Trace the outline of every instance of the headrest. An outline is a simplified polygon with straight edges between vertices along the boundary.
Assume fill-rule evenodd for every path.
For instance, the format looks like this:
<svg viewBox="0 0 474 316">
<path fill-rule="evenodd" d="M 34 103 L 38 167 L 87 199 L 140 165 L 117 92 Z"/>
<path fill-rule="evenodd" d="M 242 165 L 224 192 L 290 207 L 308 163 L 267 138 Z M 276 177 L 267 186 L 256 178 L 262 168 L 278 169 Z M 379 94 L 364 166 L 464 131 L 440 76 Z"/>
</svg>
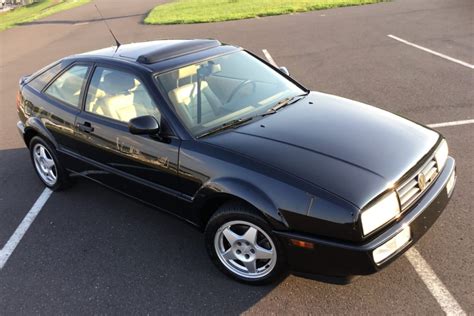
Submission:
<svg viewBox="0 0 474 316">
<path fill-rule="evenodd" d="M 180 105 L 184 105 L 188 106 L 191 104 L 191 100 L 195 97 L 197 96 L 197 83 L 192 83 L 194 84 L 187 84 L 177 88 L 170 91 L 169 91 L 168 95 L 170 99 L 175 106 Z M 208 86 L 207 82 L 203 81 L 201 83 L 201 90 L 202 90 L 208 87 Z"/>
<path fill-rule="evenodd" d="M 197 74 L 198 66 L 196 65 L 191 65 L 179 69 L 178 72 L 178 78 L 176 79 L 180 79 L 195 75 Z"/>
<path fill-rule="evenodd" d="M 106 94 L 116 95 L 117 94 L 124 94 L 129 92 L 129 90 L 135 87 L 135 79 L 130 75 L 122 72 L 118 72 L 114 71 L 106 75 L 104 79 L 103 89 Z"/>
</svg>

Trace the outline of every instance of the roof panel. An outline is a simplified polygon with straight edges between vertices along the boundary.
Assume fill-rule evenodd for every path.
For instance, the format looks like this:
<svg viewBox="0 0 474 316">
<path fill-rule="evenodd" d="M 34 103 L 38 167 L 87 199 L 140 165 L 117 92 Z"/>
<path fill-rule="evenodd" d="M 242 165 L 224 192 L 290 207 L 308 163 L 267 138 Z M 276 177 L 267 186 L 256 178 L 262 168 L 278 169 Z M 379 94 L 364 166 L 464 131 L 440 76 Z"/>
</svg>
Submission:
<svg viewBox="0 0 474 316">
<path fill-rule="evenodd" d="M 222 44 L 216 40 L 208 40 L 162 40 L 125 44 L 121 45 L 117 51 L 115 46 L 75 55 L 77 57 L 100 58 L 102 57 L 138 63 L 154 72 L 159 72 L 167 70 L 214 56 L 242 49 L 235 46 Z M 141 62 L 137 60 L 143 55 Z"/>
</svg>

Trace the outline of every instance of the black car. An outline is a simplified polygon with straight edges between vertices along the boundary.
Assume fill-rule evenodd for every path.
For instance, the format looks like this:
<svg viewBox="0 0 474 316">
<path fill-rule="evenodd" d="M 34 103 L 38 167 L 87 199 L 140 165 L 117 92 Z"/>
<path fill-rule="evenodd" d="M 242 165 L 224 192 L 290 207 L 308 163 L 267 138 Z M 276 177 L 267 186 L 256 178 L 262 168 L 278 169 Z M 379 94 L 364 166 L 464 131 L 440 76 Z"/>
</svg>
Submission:
<svg viewBox="0 0 474 316">
<path fill-rule="evenodd" d="M 288 75 L 284 68 L 277 68 L 241 48 L 211 40 L 162 40 L 113 47 L 65 58 L 21 80 L 17 101 L 19 118 L 18 128 L 30 151 L 34 167 L 43 183 L 54 191 L 66 187 L 74 176 L 86 177 L 186 220 L 204 231 L 207 250 L 213 262 L 226 274 L 238 280 L 250 283 L 270 282 L 287 271 L 306 276 L 328 276 L 335 281 L 348 281 L 351 276 L 369 274 L 380 270 L 413 245 L 434 223 L 448 203 L 456 181 L 454 159 L 448 156 L 448 144 L 438 132 L 377 108 L 335 96 L 308 90 Z"/>
</svg>

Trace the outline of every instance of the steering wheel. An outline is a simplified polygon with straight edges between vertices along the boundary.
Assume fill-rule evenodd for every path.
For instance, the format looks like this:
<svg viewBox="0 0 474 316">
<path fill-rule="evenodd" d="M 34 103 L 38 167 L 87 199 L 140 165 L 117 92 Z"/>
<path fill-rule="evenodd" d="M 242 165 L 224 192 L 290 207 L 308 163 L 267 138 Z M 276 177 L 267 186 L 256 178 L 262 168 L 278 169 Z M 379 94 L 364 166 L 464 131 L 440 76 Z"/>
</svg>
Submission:
<svg viewBox="0 0 474 316">
<path fill-rule="evenodd" d="M 250 80 L 245 80 L 236 87 L 232 92 L 226 102 L 227 103 L 229 103 L 237 94 L 237 92 L 247 85 L 251 84 L 252 86 L 252 93 L 255 93 L 256 89 L 256 84 L 254 81 Z"/>
</svg>

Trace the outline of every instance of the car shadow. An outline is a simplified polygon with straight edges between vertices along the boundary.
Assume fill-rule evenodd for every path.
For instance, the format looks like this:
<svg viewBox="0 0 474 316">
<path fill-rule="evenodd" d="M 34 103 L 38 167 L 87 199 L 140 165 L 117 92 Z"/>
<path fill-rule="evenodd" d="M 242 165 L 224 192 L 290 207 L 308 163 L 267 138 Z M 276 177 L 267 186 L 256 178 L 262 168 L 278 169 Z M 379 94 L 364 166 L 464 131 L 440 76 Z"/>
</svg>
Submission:
<svg viewBox="0 0 474 316">
<path fill-rule="evenodd" d="M 60 310 L 65 313 L 123 313 L 143 314 L 147 313 L 198 314 L 204 313 L 239 314 L 247 310 L 269 293 L 277 284 L 257 287 L 241 284 L 223 275 L 212 263 L 205 250 L 203 236 L 196 228 L 168 214 L 154 209 L 116 192 L 85 179 L 78 179 L 71 188 L 52 195 L 21 242 L 20 250 L 16 251 L 0 274 L 1 286 L 8 290 L 3 295 L 6 313 L 21 310 L 40 310 L 45 313 Z M 32 175 L 36 176 L 29 162 L 23 168 Z M 21 155 L 27 156 L 27 151 L 23 149 Z M 8 186 L 8 190 L 16 189 Z"/>
</svg>

